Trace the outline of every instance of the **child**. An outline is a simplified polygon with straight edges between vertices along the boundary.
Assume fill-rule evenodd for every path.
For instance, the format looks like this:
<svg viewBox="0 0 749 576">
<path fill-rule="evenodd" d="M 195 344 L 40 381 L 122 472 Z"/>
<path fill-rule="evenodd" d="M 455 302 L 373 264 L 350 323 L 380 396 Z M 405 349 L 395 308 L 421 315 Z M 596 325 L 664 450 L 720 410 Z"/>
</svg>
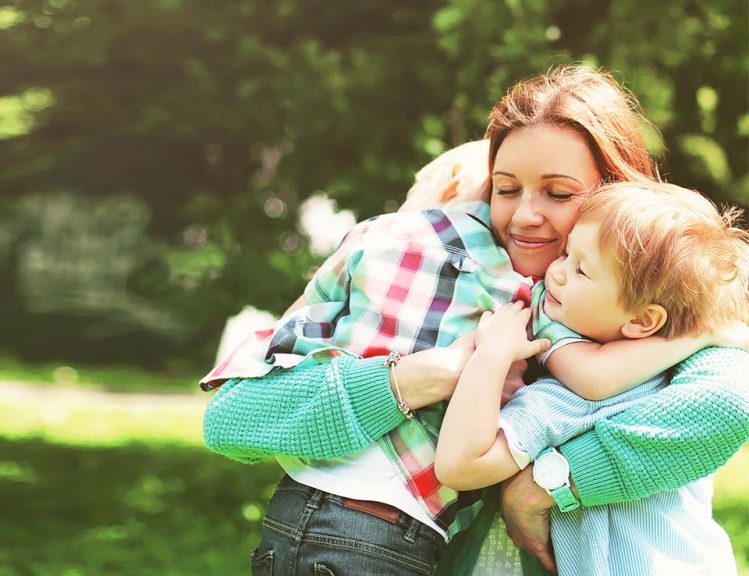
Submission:
<svg viewBox="0 0 749 576">
<path fill-rule="evenodd" d="M 648 346 L 656 334 L 672 340 L 691 334 L 713 332 L 733 321 L 749 321 L 749 233 L 731 226 L 732 215 L 721 217 L 712 204 L 698 194 L 672 185 L 610 184 L 583 201 L 578 221 L 570 234 L 565 253 L 548 268 L 544 282 L 534 287 L 533 335 L 551 338 L 554 344 L 544 355 L 545 365 L 560 382 L 546 378 L 521 390 L 500 410 L 501 384 L 512 361 L 531 356 L 535 348 L 525 334 L 531 311 L 516 304 L 498 309 L 493 315 L 482 318 L 476 336 L 476 350 L 465 367 L 442 424 L 436 458 L 437 477 L 443 482 L 459 490 L 480 488 L 505 480 L 533 460 L 550 454 L 547 447 L 559 445 L 662 388 L 667 383 L 664 375 L 640 379 L 641 385 L 632 388 L 633 377 L 660 363 Z M 711 479 L 704 479 L 684 487 L 625 504 L 579 508 L 562 465 L 562 480 L 555 483 L 559 493 L 550 492 L 566 511 L 552 509 L 552 539 L 560 575 L 603 574 L 736 574 L 729 538 L 711 518 Z M 536 463 L 533 477 L 544 489 L 549 487 L 544 474 L 559 472 Z M 674 364 L 668 360 L 660 362 L 662 370 Z M 603 360 L 596 358 L 604 348 L 609 352 Z M 707 457 L 696 445 L 696 458 Z M 747 376 L 736 374 L 737 386 Z M 590 375 L 580 380 L 580 370 Z"/>
</svg>

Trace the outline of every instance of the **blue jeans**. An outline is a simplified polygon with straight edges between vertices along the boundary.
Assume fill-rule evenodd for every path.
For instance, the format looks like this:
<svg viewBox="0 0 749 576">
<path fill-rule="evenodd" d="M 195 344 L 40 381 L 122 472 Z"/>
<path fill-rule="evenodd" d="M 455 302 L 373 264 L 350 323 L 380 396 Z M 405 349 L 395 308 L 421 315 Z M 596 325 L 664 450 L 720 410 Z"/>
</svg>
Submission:
<svg viewBox="0 0 749 576">
<path fill-rule="evenodd" d="M 337 576 L 412 575 L 429 576 L 433 574 L 445 544 L 444 538 L 431 528 L 392 507 L 347 499 L 298 483 L 284 475 L 270 502 L 263 524 L 261 543 L 252 554 L 252 576 L 332 575 Z"/>
</svg>

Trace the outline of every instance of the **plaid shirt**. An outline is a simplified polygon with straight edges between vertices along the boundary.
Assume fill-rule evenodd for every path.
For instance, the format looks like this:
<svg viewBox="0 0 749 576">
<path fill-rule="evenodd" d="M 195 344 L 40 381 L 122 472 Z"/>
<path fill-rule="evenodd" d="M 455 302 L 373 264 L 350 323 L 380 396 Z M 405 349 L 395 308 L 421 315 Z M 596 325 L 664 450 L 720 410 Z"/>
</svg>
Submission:
<svg viewBox="0 0 749 576">
<path fill-rule="evenodd" d="M 289 367 L 305 355 L 326 356 L 346 351 L 365 357 L 385 355 L 394 350 L 406 354 L 439 346 L 448 346 L 461 336 L 474 330 L 483 312 L 519 299 L 529 304 L 532 282 L 513 271 L 506 251 L 496 243 L 490 228 L 489 207 L 483 203 L 472 203 L 457 209 L 399 213 L 381 216 L 362 222 L 351 230 L 335 253 L 324 262 L 304 291 L 308 305 L 278 322 L 273 336 L 264 340 L 250 339 L 244 348 L 211 372 L 205 381 L 241 376 L 246 377 L 264 375 L 274 366 Z M 470 522 L 480 507 L 479 491 L 459 493 L 438 483 L 434 471 L 436 443 L 445 405 L 441 403 L 420 409 L 413 423 L 406 421 L 379 440 L 379 444 L 392 461 L 409 490 L 448 535 L 453 535 Z M 266 346 L 264 357 L 258 353 Z"/>
</svg>

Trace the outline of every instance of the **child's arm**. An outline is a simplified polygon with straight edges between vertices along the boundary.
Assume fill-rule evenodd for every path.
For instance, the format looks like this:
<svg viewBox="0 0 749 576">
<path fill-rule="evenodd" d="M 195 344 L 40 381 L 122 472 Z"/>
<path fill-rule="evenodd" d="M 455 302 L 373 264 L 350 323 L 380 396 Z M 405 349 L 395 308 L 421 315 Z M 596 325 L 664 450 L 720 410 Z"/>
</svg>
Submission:
<svg viewBox="0 0 749 576">
<path fill-rule="evenodd" d="M 548 348 L 550 342 L 546 339 L 527 341 L 526 327 L 531 311 L 523 308 L 520 302 L 498 308 L 492 315 L 486 314 L 482 318 L 476 333 L 476 350 L 466 364 L 449 404 L 440 430 L 435 463 L 436 476 L 443 484 L 459 490 L 478 488 L 494 484 L 516 473 L 519 469 L 511 454 L 503 433 L 497 429 L 503 384 L 510 366 L 514 361 L 527 358 Z"/>
<path fill-rule="evenodd" d="M 591 342 L 574 342 L 552 352 L 544 364 L 553 376 L 578 395 L 592 401 L 600 400 L 619 394 L 640 384 L 684 360 L 701 349 L 711 346 L 737 347 L 749 351 L 749 328 L 741 323 L 726 327 L 715 334 L 704 333 L 691 336 L 681 336 L 669 339 L 657 336 L 638 339 L 624 339 L 602 344 Z"/>
<path fill-rule="evenodd" d="M 578 395 L 588 400 L 596 401 L 611 397 L 631 389 L 684 360 L 701 349 L 709 345 L 709 338 L 705 336 L 686 336 L 669 339 L 655 336 L 641 339 L 624 339 L 603 344 L 585 341 L 571 343 L 552 352 L 546 360 L 545 366 L 554 377 Z"/>
</svg>

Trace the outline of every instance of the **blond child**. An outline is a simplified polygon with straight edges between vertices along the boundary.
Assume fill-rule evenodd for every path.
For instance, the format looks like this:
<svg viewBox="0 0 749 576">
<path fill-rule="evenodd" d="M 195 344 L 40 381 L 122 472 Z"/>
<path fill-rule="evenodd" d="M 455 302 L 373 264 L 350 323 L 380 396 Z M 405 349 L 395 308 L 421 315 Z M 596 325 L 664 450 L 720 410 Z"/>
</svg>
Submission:
<svg viewBox="0 0 749 576">
<path fill-rule="evenodd" d="M 715 343 L 714 334 L 735 322 L 749 323 L 749 233 L 732 226 L 734 214 L 722 215 L 701 195 L 672 185 L 620 183 L 606 186 L 583 202 L 577 224 L 570 235 L 565 253 L 549 267 L 543 283 L 534 288 L 533 336 L 552 339 L 552 346 L 541 358 L 553 376 L 520 390 L 500 411 L 501 385 L 511 362 L 530 356 L 534 348 L 525 331 L 532 312 L 515 302 L 481 319 L 476 337 L 476 350 L 463 372 L 442 423 L 436 457 L 436 472 L 441 483 L 462 490 L 484 487 L 506 479 L 534 460 L 534 479 L 555 497 L 560 508 L 552 511 L 552 539 L 561 575 L 594 574 L 662 574 L 677 570 L 684 574 L 736 574 L 729 538 L 711 518 L 711 479 L 705 479 L 634 502 L 580 509 L 570 487 L 564 458 L 552 449 L 654 393 L 668 383 L 661 372 L 674 364 L 673 357 Z M 746 348 L 745 335 L 739 327 L 736 342 Z M 747 384 L 746 374 L 736 374 L 735 385 Z"/>
</svg>

